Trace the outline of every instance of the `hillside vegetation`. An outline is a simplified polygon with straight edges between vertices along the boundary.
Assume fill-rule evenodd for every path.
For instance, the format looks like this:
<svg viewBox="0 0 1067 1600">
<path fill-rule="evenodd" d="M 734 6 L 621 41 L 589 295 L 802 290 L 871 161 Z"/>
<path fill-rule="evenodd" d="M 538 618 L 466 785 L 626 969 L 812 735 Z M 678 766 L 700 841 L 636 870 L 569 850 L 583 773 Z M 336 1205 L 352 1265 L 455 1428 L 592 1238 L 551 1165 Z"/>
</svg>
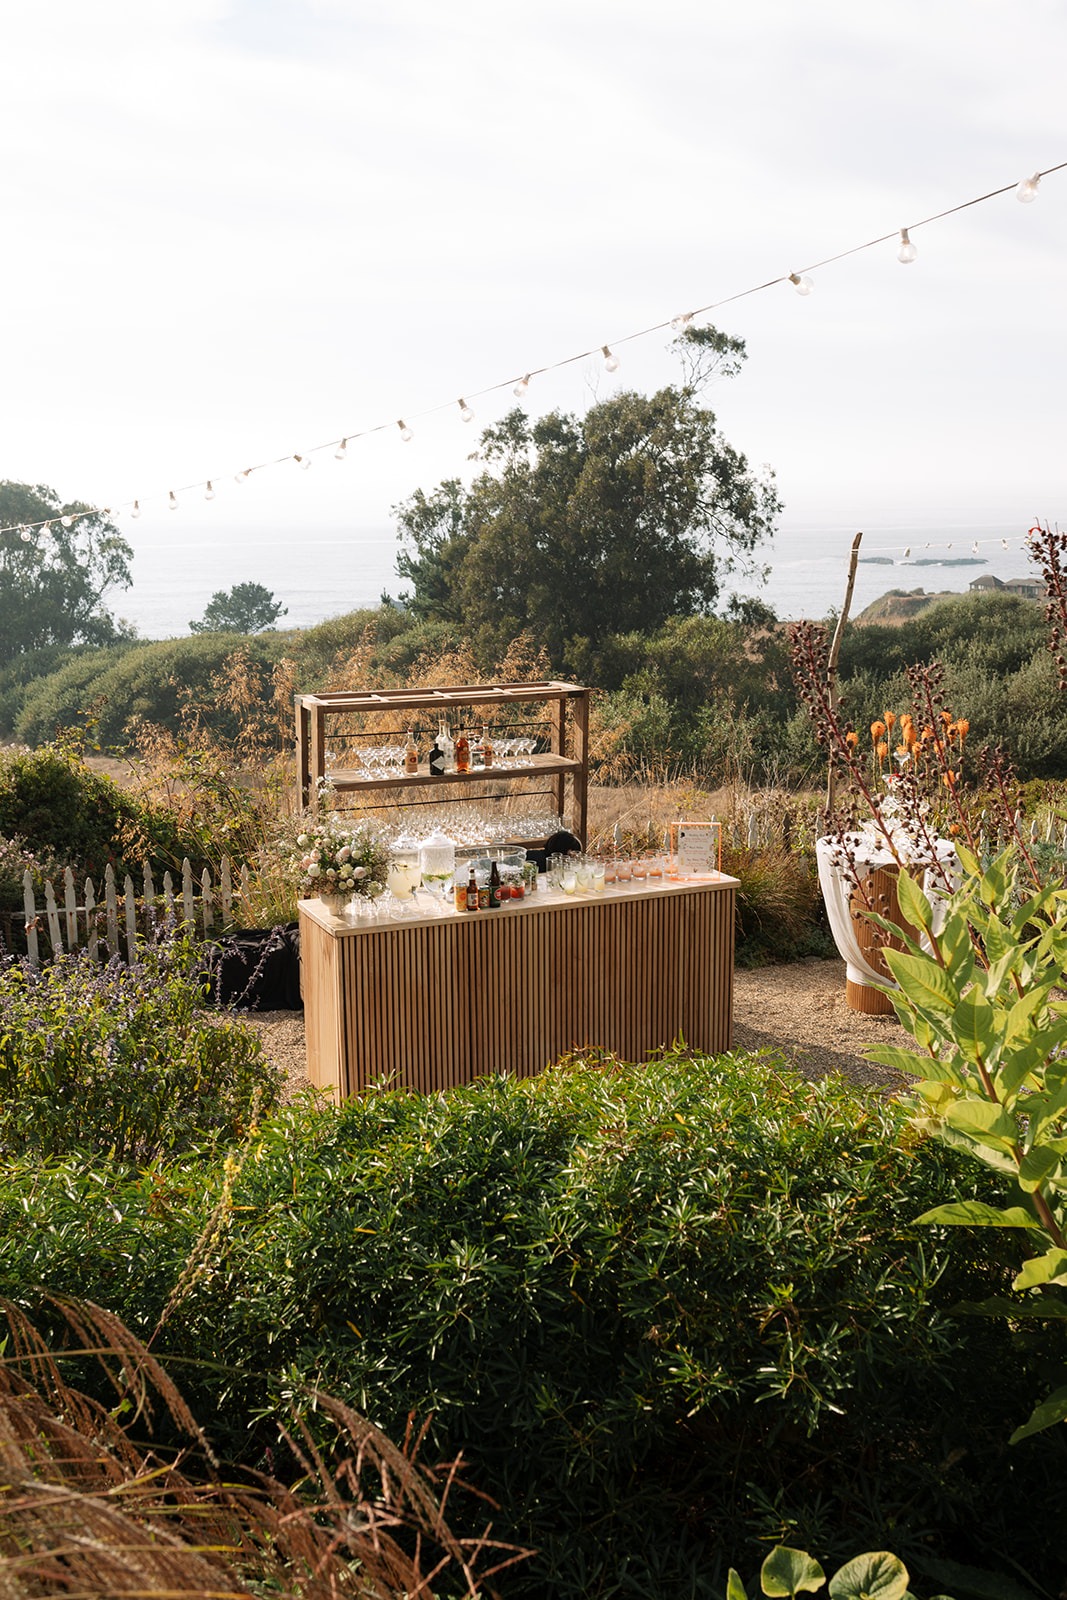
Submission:
<svg viewBox="0 0 1067 1600">
<path fill-rule="evenodd" d="M 307 630 L 243 635 L 208 634 L 152 643 L 122 639 L 100 649 L 54 650 L 24 654 L 0 673 L 0 736 L 36 746 L 89 719 L 101 748 L 136 751 L 152 729 L 180 737 L 203 727 L 222 740 L 247 739 L 251 723 L 262 752 L 290 748 L 293 691 L 559 675 L 563 670 L 526 634 L 487 654 L 474 649 L 460 624 L 417 618 L 397 605 L 386 605 L 337 617 Z M 580 679 L 596 687 L 594 766 L 607 780 L 650 771 L 691 774 L 710 787 L 739 777 L 754 784 L 811 782 L 822 763 L 792 684 L 784 627 L 708 616 L 673 617 L 652 633 L 615 633 L 572 654 Z M 940 600 L 910 619 L 847 628 L 841 656 L 841 685 L 847 711 L 861 730 L 885 709 L 907 703 L 906 665 L 939 660 L 945 667 L 945 701 L 971 724 L 971 744 L 1002 743 L 1023 779 L 1067 776 L 1067 722 L 1055 708 L 1055 669 L 1046 650 L 1042 609 L 1014 596 L 971 594 Z"/>
</svg>

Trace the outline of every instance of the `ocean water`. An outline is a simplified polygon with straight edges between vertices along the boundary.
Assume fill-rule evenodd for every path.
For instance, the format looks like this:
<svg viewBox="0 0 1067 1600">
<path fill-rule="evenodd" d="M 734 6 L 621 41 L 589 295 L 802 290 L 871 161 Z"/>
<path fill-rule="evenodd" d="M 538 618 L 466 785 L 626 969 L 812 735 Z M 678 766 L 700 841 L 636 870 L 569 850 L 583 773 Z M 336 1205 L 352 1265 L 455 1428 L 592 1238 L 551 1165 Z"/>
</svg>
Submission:
<svg viewBox="0 0 1067 1600">
<path fill-rule="evenodd" d="M 142 638 L 168 638 L 188 633 L 190 620 L 198 619 L 214 592 L 248 580 L 263 584 L 289 609 L 280 626 L 305 627 L 359 607 L 378 604 L 383 590 L 397 594 L 401 588 L 395 572 L 397 545 L 392 529 L 376 527 L 345 534 L 253 536 L 220 528 L 218 537 L 195 536 L 178 550 L 141 547 L 125 528 L 134 545 L 133 588 L 108 598 L 114 613 L 132 623 Z M 966 592 L 974 578 L 988 572 L 1001 579 L 1034 576 L 1024 545 L 1025 526 L 977 521 L 928 527 L 886 522 L 865 529 L 852 606 L 853 615 L 891 589 Z M 843 604 L 849 553 L 855 530 L 838 523 L 786 524 L 759 559 L 771 568 L 767 581 L 737 576 L 729 581 L 729 591 L 760 596 L 784 620 L 823 617 Z M 980 565 L 951 565 L 961 557 L 973 560 L 975 544 Z"/>
</svg>

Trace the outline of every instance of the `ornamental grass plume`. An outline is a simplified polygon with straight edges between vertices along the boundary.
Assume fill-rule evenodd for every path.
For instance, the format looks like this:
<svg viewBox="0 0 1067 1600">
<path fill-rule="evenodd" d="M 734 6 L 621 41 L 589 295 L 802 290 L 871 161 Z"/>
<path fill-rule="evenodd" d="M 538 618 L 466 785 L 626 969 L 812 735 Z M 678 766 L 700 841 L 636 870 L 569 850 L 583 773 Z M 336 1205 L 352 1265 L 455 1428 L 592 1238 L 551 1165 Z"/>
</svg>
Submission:
<svg viewBox="0 0 1067 1600">
<path fill-rule="evenodd" d="M 432 1600 L 436 1591 L 471 1599 L 494 1592 L 486 1580 L 529 1553 L 484 1535 L 466 1540 L 452 1534 L 442 1509 L 458 1477 L 458 1461 L 432 1473 L 416 1459 L 425 1434 L 410 1428 L 402 1449 L 351 1409 L 318 1390 L 305 1398 L 336 1436 L 330 1461 L 301 1421 L 278 1431 L 296 1486 L 269 1475 L 248 1473 L 238 1483 L 220 1478 L 206 1437 L 165 1369 L 118 1318 L 90 1302 L 44 1293 L 38 1319 L 54 1326 L 63 1364 L 23 1307 L 0 1300 L 7 1354 L 0 1364 L 0 1431 L 3 1437 L 4 1493 L 0 1498 L 0 1592 L 6 1600 L 32 1600 L 44 1594 L 168 1596 L 173 1600 L 247 1600 L 270 1594 L 293 1600 Z M 189 1442 L 179 1453 L 138 1443 L 161 1403 L 170 1429 Z M 84 1389 L 70 1377 L 71 1361 L 81 1360 Z M 95 1397 L 101 1383 L 114 1407 Z"/>
</svg>

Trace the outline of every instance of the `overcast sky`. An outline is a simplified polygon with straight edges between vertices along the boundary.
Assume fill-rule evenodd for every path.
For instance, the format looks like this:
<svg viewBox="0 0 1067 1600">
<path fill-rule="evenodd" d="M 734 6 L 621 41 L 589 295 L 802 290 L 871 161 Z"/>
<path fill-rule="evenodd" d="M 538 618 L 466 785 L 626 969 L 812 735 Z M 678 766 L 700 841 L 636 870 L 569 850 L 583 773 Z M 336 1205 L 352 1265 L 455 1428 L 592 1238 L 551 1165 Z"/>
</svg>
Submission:
<svg viewBox="0 0 1067 1600">
<path fill-rule="evenodd" d="M 257 527 L 291 532 L 298 557 L 312 534 L 387 526 L 393 503 L 467 467 L 478 429 L 514 403 L 510 390 L 475 402 L 476 422 L 420 412 L 723 298 L 1066 160 L 1067 8 L 1058 0 L 900 0 L 881 6 L 846 0 L 451 0 L 37 0 L 5 7 L 0 102 L 6 156 L 3 330 L 5 417 L 0 474 L 104 505 L 141 499 L 144 517 L 120 522 L 135 545 L 177 552 L 192 533 L 249 538 Z M 718 324 L 748 341 L 745 372 L 709 395 L 727 439 L 776 470 L 789 526 L 911 519 L 1067 517 L 1064 458 L 1067 171 L 1046 177 L 1032 206 L 1005 195 L 913 233 L 919 259 L 902 267 L 891 242 L 819 270 L 808 299 L 781 284 L 714 313 Z M 531 383 L 529 407 L 579 409 L 621 384 L 650 389 L 680 377 L 665 334 L 622 344 L 617 374 L 591 358 Z M 235 471 L 386 423 L 386 432 L 352 444 L 343 464 L 323 450 L 306 473 L 289 462 L 236 486 Z M 219 492 L 210 507 L 195 490 L 169 515 L 166 491 L 211 477 Z M 415 434 L 405 445 L 393 423 L 403 416 Z"/>
</svg>

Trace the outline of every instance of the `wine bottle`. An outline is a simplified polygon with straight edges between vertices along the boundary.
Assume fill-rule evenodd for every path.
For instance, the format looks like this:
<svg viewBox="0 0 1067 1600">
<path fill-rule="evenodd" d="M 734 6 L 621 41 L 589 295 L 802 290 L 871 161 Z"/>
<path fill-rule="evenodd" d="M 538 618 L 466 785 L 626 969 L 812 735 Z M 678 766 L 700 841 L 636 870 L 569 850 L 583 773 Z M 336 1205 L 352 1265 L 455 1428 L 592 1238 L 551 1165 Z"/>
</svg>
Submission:
<svg viewBox="0 0 1067 1600">
<path fill-rule="evenodd" d="M 493 766 L 495 753 L 489 732 L 488 725 L 484 725 L 482 732 L 481 747 L 484 767 L 489 768 Z"/>
<path fill-rule="evenodd" d="M 438 734 L 438 742 L 443 753 L 444 765 L 443 772 L 448 773 L 455 771 L 455 748 L 449 732 L 447 722 L 442 720 Z"/>
<path fill-rule="evenodd" d="M 467 773 L 470 769 L 470 747 L 466 734 L 461 731 L 455 742 L 454 749 L 455 767 L 456 773 Z"/>
<path fill-rule="evenodd" d="M 413 731 L 409 728 L 405 745 L 404 764 L 405 774 L 414 775 L 418 773 L 419 757 L 418 748 L 414 738 Z"/>
<path fill-rule="evenodd" d="M 497 861 L 493 860 L 491 864 L 489 879 L 489 909 L 497 909 L 500 905 L 500 875 Z"/>
<path fill-rule="evenodd" d="M 466 895 L 466 907 L 468 911 L 477 911 L 479 907 L 479 892 L 473 867 L 470 872 Z"/>
</svg>

